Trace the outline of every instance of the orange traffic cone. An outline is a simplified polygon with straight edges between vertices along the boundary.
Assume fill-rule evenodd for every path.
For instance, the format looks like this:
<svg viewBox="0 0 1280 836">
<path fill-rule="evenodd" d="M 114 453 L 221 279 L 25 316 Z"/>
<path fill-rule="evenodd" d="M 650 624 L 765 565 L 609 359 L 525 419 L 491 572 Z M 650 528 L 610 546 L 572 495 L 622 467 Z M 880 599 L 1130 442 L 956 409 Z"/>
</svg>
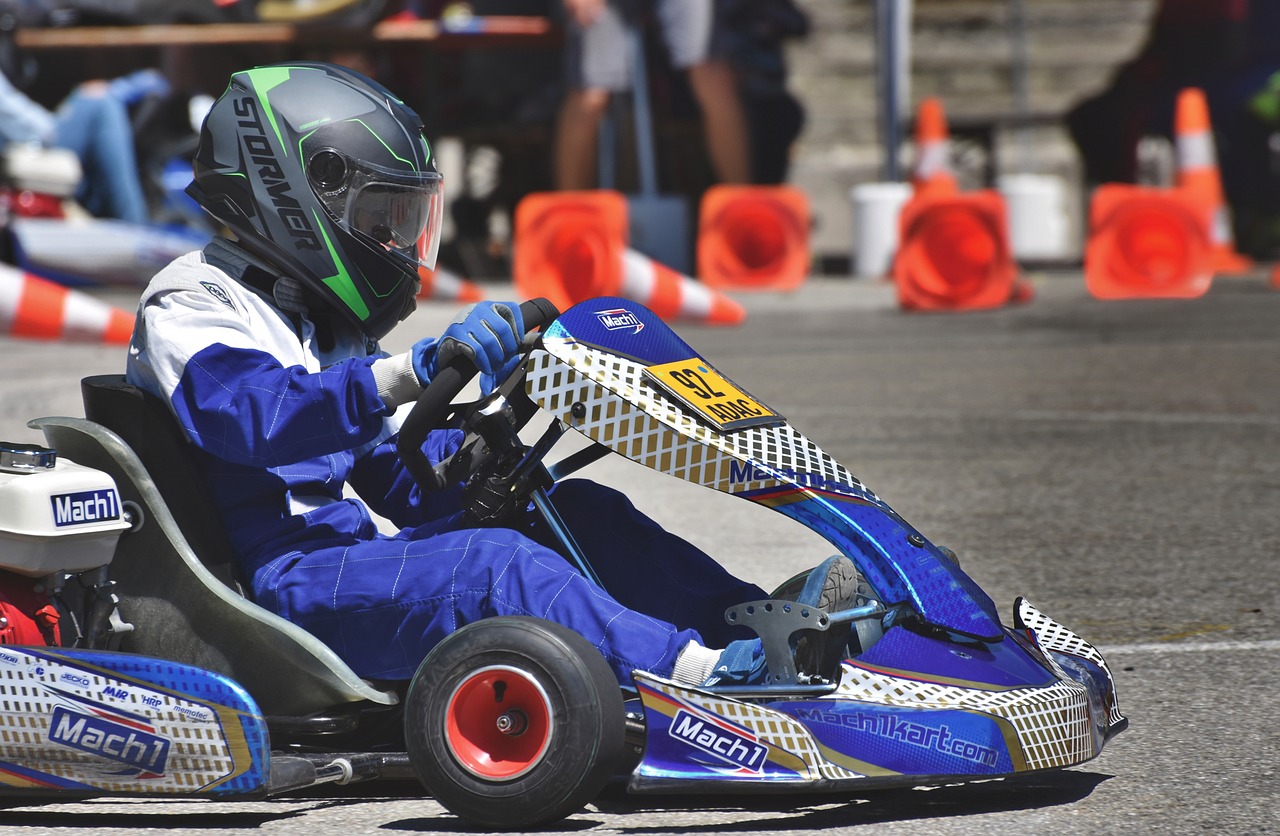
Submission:
<svg viewBox="0 0 1280 836">
<path fill-rule="evenodd" d="M 956 179 L 951 170 L 949 131 L 942 102 L 937 97 L 928 97 L 921 101 L 918 108 L 915 129 L 915 159 L 910 180 L 917 193 L 951 194 L 957 190 Z"/>
<path fill-rule="evenodd" d="M 612 295 L 606 288 L 621 286 L 622 260 L 628 228 L 626 199 L 620 192 L 608 190 L 528 194 L 516 206 L 513 251 L 513 271 L 516 288 L 525 298 L 546 297 L 561 310 L 593 296 Z"/>
<path fill-rule="evenodd" d="M 439 300 L 469 303 L 481 301 L 485 298 L 483 291 L 476 285 L 451 272 L 439 267 L 432 270 L 420 265 L 418 271 L 420 282 L 420 289 L 417 295 L 418 300 Z"/>
<path fill-rule="evenodd" d="M 896 283 L 900 306 L 907 310 L 936 310 L 987 309 L 1029 300 L 1031 289 L 1018 281 L 1018 272 L 1010 250 L 1005 206 L 1002 196 L 993 190 L 961 194 L 916 196 L 903 209 L 900 221 L 900 245 L 892 266 L 892 275 Z"/>
<path fill-rule="evenodd" d="M 17 337 L 40 339 L 128 344 L 133 330 L 134 316 L 84 293 L 78 292 L 7 265 L 0 265 L 0 330 Z"/>
<path fill-rule="evenodd" d="M 1198 88 L 1185 88 L 1177 96 L 1174 124 L 1178 167 L 1177 187 L 1193 194 L 1201 203 L 1202 211 L 1206 213 L 1213 258 L 1213 270 L 1225 273 L 1239 273 L 1248 270 L 1252 261 L 1235 251 L 1230 216 L 1225 200 L 1220 177 L 1207 102 L 1203 91 Z"/>
<path fill-rule="evenodd" d="M 709 286 L 729 289 L 790 291 L 802 284 L 809 272 L 809 248 L 808 241 L 810 221 L 808 200 L 804 192 L 792 186 L 743 186 L 717 185 L 707 190 L 701 201 L 697 245 L 698 277 Z"/>
<path fill-rule="evenodd" d="M 1090 293 L 1098 299 L 1151 298 L 1191 298 L 1203 295 L 1209 288 L 1213 275 L 1213 252 L 1203 220 L 1202 205 L 1198 199 L 1183 191 L 1109 183 L 1096 189 L 1091 202 L 1089 221 L 1090 232 L 1085 254 L 1085 282 Z"/>
<path fill-rule="evenodd" d="M 742 323 L 746 317 L 745 309 L 737 302 L 697 281 L 651 259 L 635 250 L 625 249 L 623 257 L 623 272 L 622 283 L 616 294 L 642 303 L 663 319 L 686 319 L 714 325 L 734 325 Z"/>
<path fill-rule="evenodd" d="M 526 196 L 516 207 L 513 269 L 516 291 L 524 298 L 545 297 L 562 310 L 581 301 L 601 296 L 622 296 L 649 306 L 660 317 L 698 320 L 708 324 L 738 324 L 746 318 L 742 307 L 722 294 L 627 247 L 627 207 L 624 195 L 608 189 L 582 192 L 537 193 Z"/>
</svg>

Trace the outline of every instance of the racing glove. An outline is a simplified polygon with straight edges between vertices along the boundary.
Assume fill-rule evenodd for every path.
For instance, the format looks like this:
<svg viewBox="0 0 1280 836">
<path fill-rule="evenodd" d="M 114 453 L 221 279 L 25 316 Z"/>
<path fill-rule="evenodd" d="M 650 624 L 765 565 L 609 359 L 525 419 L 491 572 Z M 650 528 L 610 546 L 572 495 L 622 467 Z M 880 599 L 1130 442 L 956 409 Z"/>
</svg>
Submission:
<svg viewBox="0 0 1280 836">
<path fill-rule="evenodd" d="M 463 309 L 440 337 L 421 340 L 411 349 L 412 366 L 420 384 L 425 386 L 445 367 L 461 355 L 472 362 L 481 374 L 481 390 L 486 395 L 492 392 L 497 383 L 511 374 L 519 363 L 524 327 L 518 303 L 485 301 Z"/>
</svg>

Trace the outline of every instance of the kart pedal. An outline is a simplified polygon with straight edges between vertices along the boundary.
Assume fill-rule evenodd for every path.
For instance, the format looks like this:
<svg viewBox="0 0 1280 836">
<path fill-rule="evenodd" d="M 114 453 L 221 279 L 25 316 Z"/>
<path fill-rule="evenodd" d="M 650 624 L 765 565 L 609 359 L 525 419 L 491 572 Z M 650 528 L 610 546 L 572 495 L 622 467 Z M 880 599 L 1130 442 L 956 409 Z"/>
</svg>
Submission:
<svg viewBox="0 0 1280 836">
<path fill-rule="evenodd" d="M 807 681 L 801 682 L 791 647 L 791 636 L 799 630 L 827 631 L 830 623 L 829 615 L 818 607 L 791 601 L 766 599 L 736 605 L 725 610 L 725 621 L 731 625 L 742 625 L 752 630 L 760 637 L 765 655 L 766 672 L 766 684 L 790 685 L 808 684 L 809 672 L 803 672 Z"/>
</svg>

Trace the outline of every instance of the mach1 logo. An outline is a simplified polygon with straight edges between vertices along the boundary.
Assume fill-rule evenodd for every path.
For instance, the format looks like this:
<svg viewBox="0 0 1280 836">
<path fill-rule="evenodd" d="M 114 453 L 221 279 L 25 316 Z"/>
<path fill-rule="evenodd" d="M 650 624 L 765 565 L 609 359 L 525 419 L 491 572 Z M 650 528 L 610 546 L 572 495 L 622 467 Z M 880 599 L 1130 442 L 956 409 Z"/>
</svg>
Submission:
<svg viewBox="0 0 1280 836">
<path fill-rule="evenodd" d="M 769 469 L 751 462 L 730 461 L 730 483 L 737 484 L 776 480 L 789 480 L 800 487 L 810 487 L 831 492 L 848 494 L 861 490 L 861 486 L 849 486 L 819 473 L 797 470 L 793 468 L 780 467 Z"/>
<path fill-rule="evenodd" d="M 112 488 L 51 496 L 55 527 L 60 527 L 99 522 L 118 519 L 120 514 L 116 492 Z"/>
<path fill-rule="evenodd" d="M 159 775 L 164 773 L 170 748 L 170 740 L 151 733 L 149 728 L 131 726 L 100 716 L 79 713 L 62 706 L 55 706 L 50 724 L 49 741 L 150 773 Z"/>
<path fill-rule="evenodd" d="M 667 731 L 670 736 L 687 743 L 704 752 L 738 767 L 754 772 L 760 772 L 767 754 L 767 748 L 745 733 L 722 726 L 680 708 Z"/>
<path fill-rule="evenodd" d="M 597 311 L 596 315 L 601 324 L 610 331 L 633 329 L 632 333 L 637 333 L 644 328 L 644 323 L 640 321 L 636 314 L 625 309 L 618 308 L 605 311 Z"/>
</svg>

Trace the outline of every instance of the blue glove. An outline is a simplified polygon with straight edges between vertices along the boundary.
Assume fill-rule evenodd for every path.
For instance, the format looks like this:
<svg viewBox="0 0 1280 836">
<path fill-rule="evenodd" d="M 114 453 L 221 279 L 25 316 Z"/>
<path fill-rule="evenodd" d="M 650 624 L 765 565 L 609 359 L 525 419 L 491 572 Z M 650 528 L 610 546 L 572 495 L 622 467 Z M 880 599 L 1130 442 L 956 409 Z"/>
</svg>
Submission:
<svg viewBox="0 0 1280 836">
<path fill-rule="evenodd" d="M 412 349 L 412 365 L 419 382 L 424 386 L 434 379 L 440 369 L 448 366 L 459 356 L 467 357 L 481 373 L 481 390 L 487 396 L 499 380 L 503 380 L 514 371 L 519 362 L 524 326 L 518 303 L 491 302 L 485 301 L 464 308 L 438 339 L 429 338 L 419 341 Z"/>
</svg>

